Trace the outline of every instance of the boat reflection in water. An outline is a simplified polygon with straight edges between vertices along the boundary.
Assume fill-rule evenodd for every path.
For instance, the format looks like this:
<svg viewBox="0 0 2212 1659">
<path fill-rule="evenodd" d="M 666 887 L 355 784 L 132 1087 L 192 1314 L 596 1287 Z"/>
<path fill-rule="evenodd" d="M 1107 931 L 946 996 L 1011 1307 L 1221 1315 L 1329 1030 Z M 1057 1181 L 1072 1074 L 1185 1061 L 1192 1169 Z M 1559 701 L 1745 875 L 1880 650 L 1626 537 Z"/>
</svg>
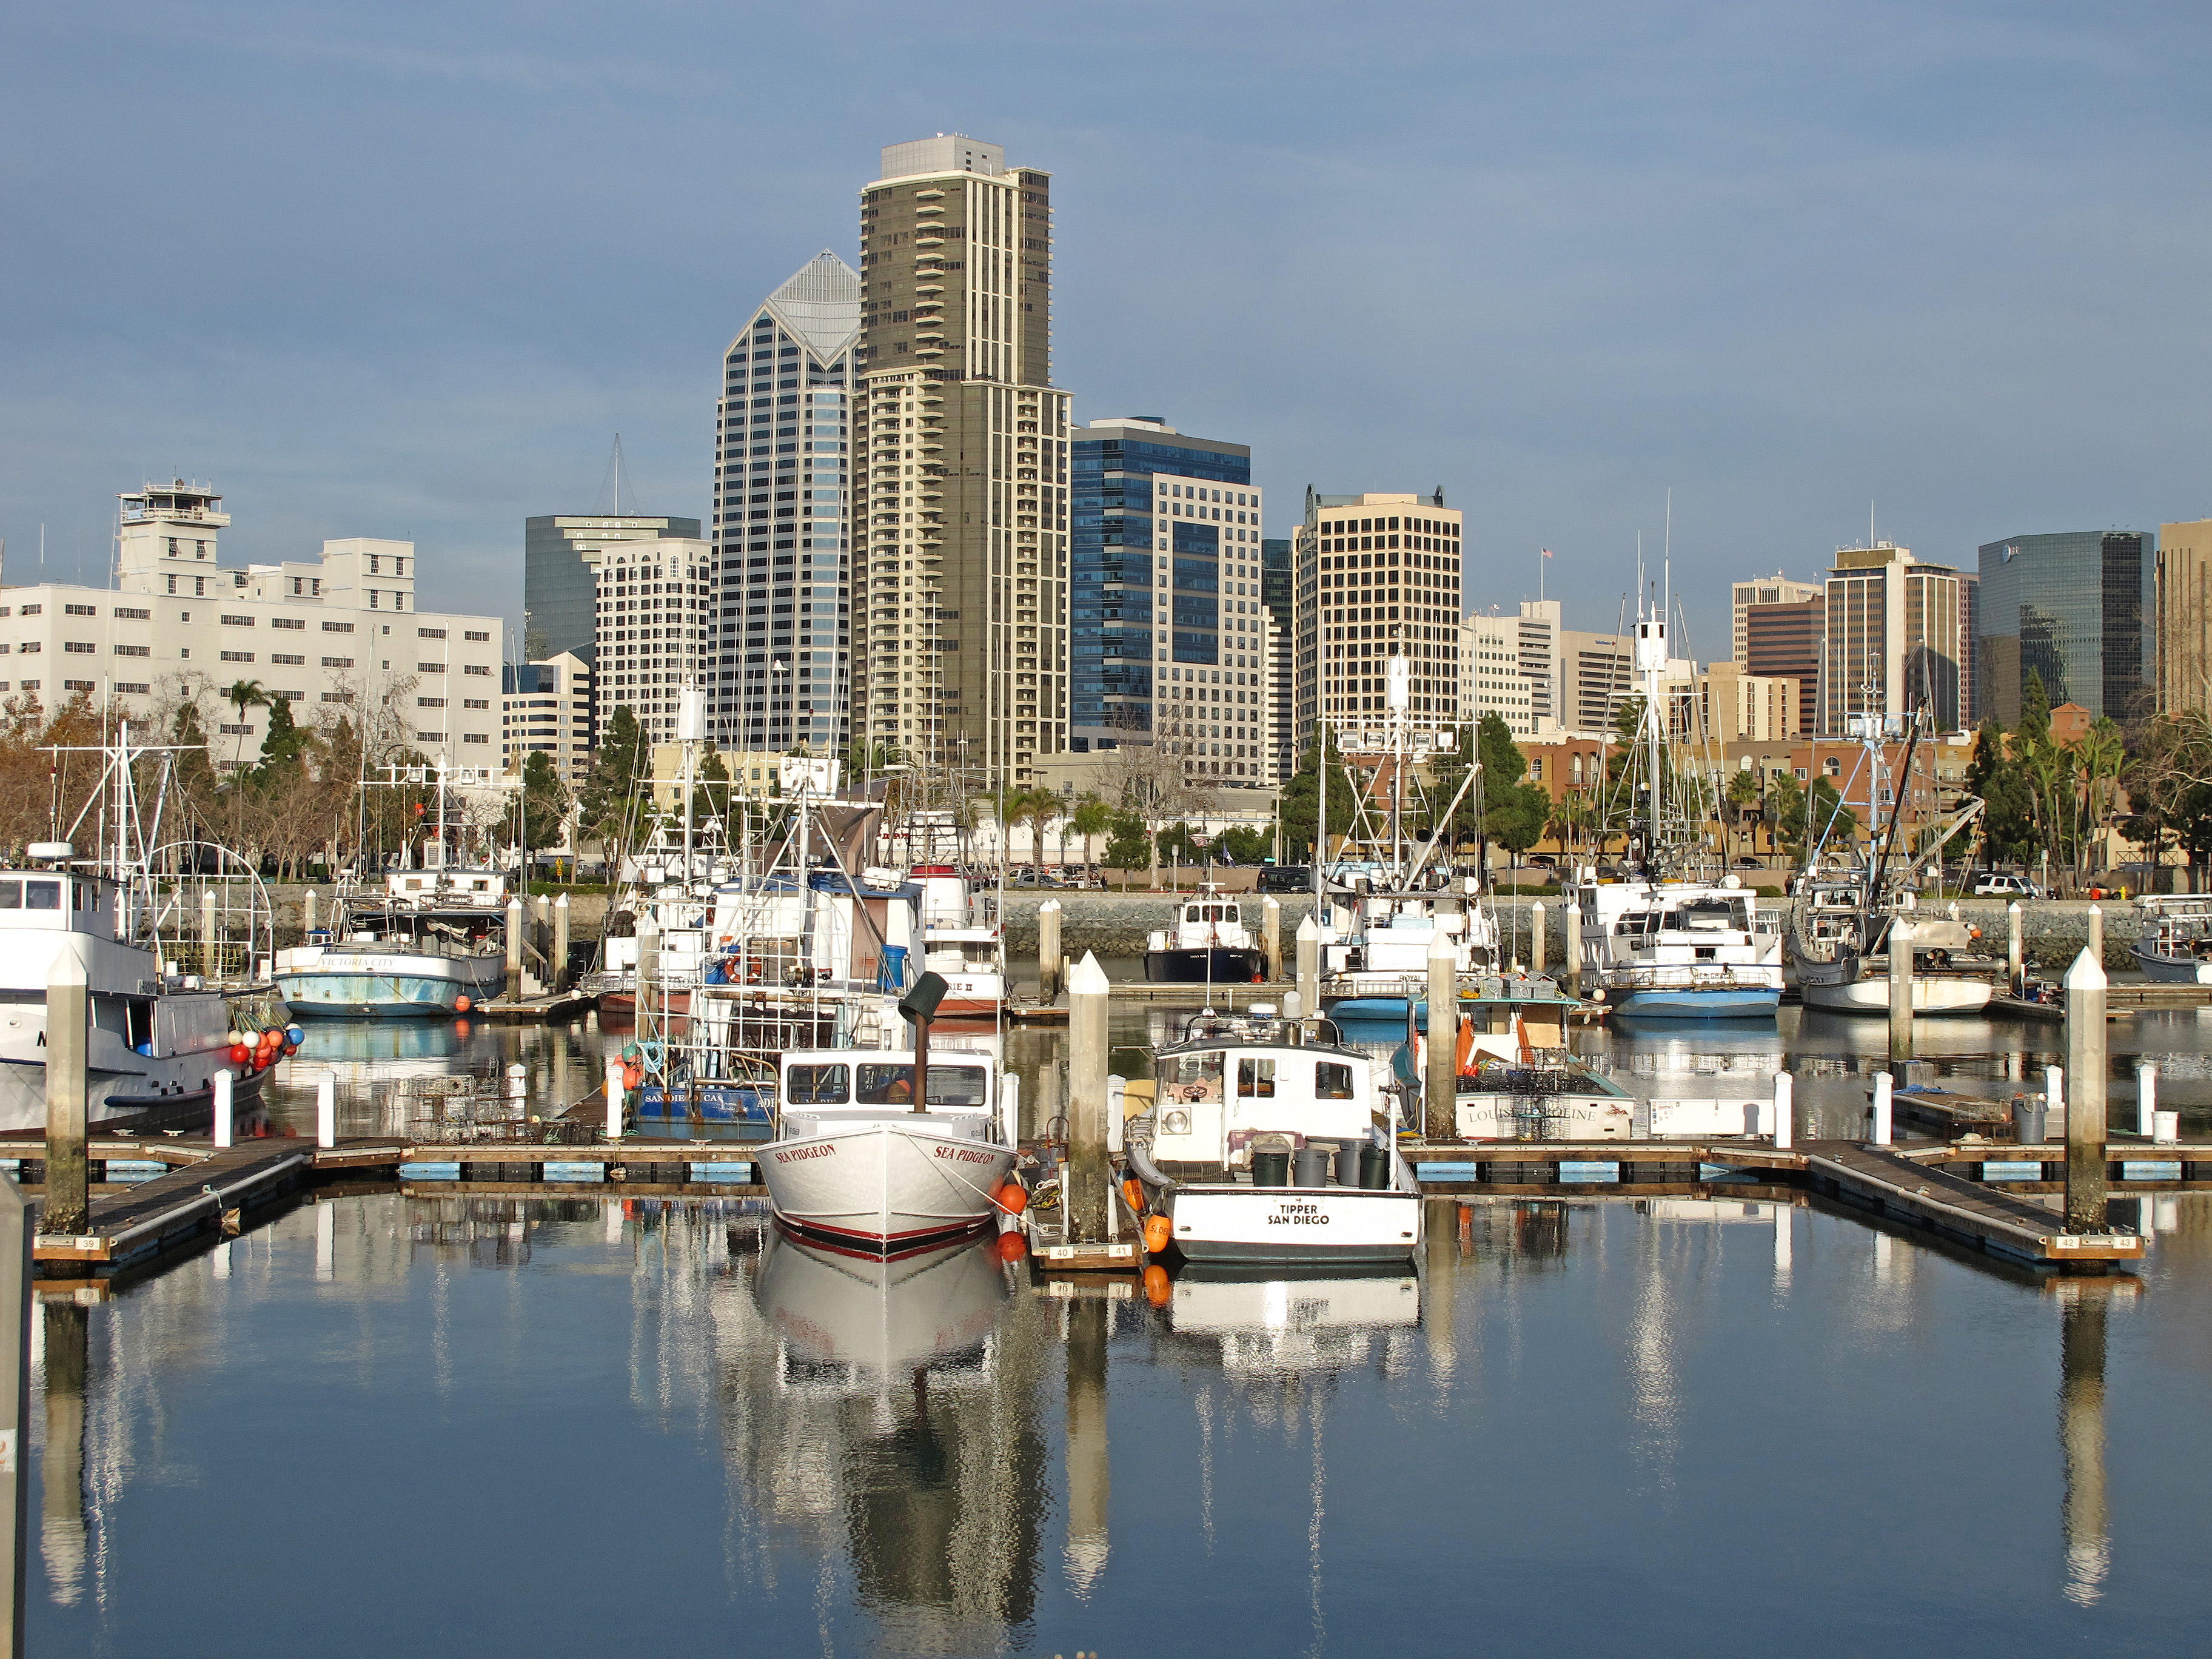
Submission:
<svg viewBox="0 0 2212 1659">
<path fill-rule="evenodd" d="M 1051 1345 L 1043 1324 L 1051 1310 L 1039 1297 L 1012 1296 L 1008 1270 L 986 1240 L 891 1262 L 858 1259 L 799 1243 L 767 1229 L 750 1298 L 731 1280 L 712 1300 L 727 1412 L 724 1443 L 747 1510 L 829 1556 L 841 1543 L 849 1558 L 857 1598 L 880 1620 L 885 1650 L 949 1654 L 994 1651 L 1033 1616 L 1042 1525 L 1053 1496 L 1047 1448 L 1039 1424 L 1041 1359 Z"/>
</svg>

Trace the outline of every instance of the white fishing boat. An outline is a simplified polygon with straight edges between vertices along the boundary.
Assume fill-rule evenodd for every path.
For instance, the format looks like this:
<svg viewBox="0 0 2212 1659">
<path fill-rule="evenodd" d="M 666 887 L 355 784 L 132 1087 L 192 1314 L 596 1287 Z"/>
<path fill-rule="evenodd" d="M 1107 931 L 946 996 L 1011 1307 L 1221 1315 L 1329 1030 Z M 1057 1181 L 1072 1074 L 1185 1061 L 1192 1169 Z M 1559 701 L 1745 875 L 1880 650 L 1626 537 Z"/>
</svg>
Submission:
<svg viewBox="0 0 2212 1659">
<path fill-rule="evenodd" d="M 297 1016 L 314 1018 L 438 1018 L 465 1013 L 499 997 L 505 986 L 507 877 L 490 868 L 432 868 L 387 872 L 380 892 L 339 891 L 335 926 L 308 935 L 306 943 L 276 953 L 276 981 Z"/>
<path fill-rule="evenodd" d="M 1759 914 L 1753 896 L 1733 874 L 1717 882 L 1631 880 L 1602 884 L 1587 871 L 1565 890 L 1581 963 L 1584 994 L 1623 1016 L 1695 1019 L 1760 1018 L 1775 1012 L 1783 987 L 1783 938 L 1778 922 Z"/>
<path fill-rule="evenodd" d="M 1146 980 L 1154 982 L 1191 983 L 1244 983 L 1261 981 L 1266 967 L 1266 954 L 1243 918 L 1241 902 L 1209 882 L 1191 896 L 1176 900 L 1170 927 L 1148 933 L 1146 959 Z"/>
<path fill-rule="evenodd" d="M 2136 900 L 2142 929 L 2130 948 L 2138 969 L 2152 981 L 2212 984 L 2212 896 L 2199 895 L 2146 896 Z"/>
<path fill-rule="evenodd" d="M 923 936 L 923 969 L 940 975 L 946 981 L 947 993 L 939 1009 L 939 1017 L 949 1018 L 995 1018 L 1003 1008 L 1006 989 L 1003 929 L 994 893 L 974 890 L 953 866 L 943 863 L 915 866 L 910 876 L 921 890 L 921 916 Z"/>
<path fill-rule="evenodd" d="M 1125 1168 L 1140 1184 L 1148 1213 L 1166 1218 L 1169 1245 L 1188 1261 L 1279 1264 L 1403 1261 L 1418 1251 L 1423 1235 L 1423 1209 L 1417 1176 L 1395 1147 L 1391 1103 L 1383 1097 L 1375 1061 L 1360 1051 L 1305 1039 L 1306 1030 L 1261 1004 L 1238 1019 L 1194 1019 L 1185 1039 L 1156 1052 L 1151 1107 L 1127 1122 L 1124 1144 Z"/>
<path fill-rule="evenodd" d="M 75 828 L 95 813 L 114 839 L 96 859 L 79 859 L 70 841 L 32 843 L 25 864 L 0 870 L 0 1131 L 42 1130 L 46 1121 L 47 987 L 61 963 L 73 961 L 88 984 L 87 1122 L 102 1132 L 147 1129 L 206 1121 L 217 1072 L 232 1073 L 234 1104 L 241 1110 L 257 1099 L 269 1071 L 291 1044 L 284 1006 L 266 980 L 273 937 L 271 906 L 258 878 L 224 848 L 191 842 L 156 847 L 175 747 L 134 744 L 126 721 L 115 743 L 87 751 L 104 757 L 106 769 Z M 150 812 L 140 808 L 137 774 L 155 765 L 161 771 Z"/>
<path fill-rule="evenodd" d="M 780 1058 L 776 1132 L 757 1154 L 775 1217 L 785 1228 L 825 1248 L 878 1257 L 909 1256 L 990 1229 L 1003 1209 L 997 1195 L 1018 1157 L 1016 1093 L 995 1055 L 939 1045 L 927 1057 L 925 1098 L 916 1100 L 916 1054 L 896 1049 L 839 1048 L 788 1053 Z"/>
</svg>

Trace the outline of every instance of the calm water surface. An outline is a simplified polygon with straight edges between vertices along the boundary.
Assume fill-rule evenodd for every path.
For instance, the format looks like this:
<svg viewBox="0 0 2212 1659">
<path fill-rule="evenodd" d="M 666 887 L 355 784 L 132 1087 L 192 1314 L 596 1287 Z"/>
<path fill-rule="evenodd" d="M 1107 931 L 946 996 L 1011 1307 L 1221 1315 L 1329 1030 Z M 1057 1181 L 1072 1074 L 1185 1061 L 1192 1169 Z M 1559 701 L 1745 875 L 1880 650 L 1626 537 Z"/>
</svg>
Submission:
<svg viewBox="0 0 2212 1659">
<path fill-rule="evenodd" d="M 883 1272 L 777 1242 L 755 1203 L 326 1196 L 100 1305 L 46 1304 L 36 1315 L 31 1650 L 40 1655 L 599 1654 L 664 1646 L 729 1653 L 1221 1655 L 1458 1651 L 2163 1654 L 2203 1650 L 2212 1636 L 2204 1494 L 2212 1488 L 2212 1202 L 2191 1195 L 2126 1204 L 2159 1237 L 2140 1279 L 2041 1284 L 1843 1213 L 1716 1194 L 1711 1199 L 1436 1204 L 1419 1271 L 1368 1278 L 1179 1278 L 1164 1308 L 1087 1288 L 1067 1297 L 973 1249 Z M 1849 1127 L 1881 1029 L 1786 1014 L 1782 1029 L 1593 1035 L 1591 1048 L 1655 1091 L 1758 1091 L 1788 1042 L 1800 1071 L 1801 1131 Z M 318 1027 L 307 1059 L 341 1066 L 346 1132 L 399 1127 L 407 1077 L 524 1063 L 540 1092 L 581 1097 L 597 1074 L 597 1031 Z M 2057 1027 L 1923 1024 L 1923 1048 L 1954 1084 L 2002 1092 L 2057 1058 Z M 2136 1051 L 2161 1063 L 2163 1096 L 2202 1127 L 2212 1103 L 2212 1021 L 2167 1017 L 2117 1026 L 2115 1103 L 2129 1098 Z M 1032 1115 L 1057 1109 L 1056 1036 L 1014 1034 Z M 1141 1045 L 1172 1018 L 1158 1010 L 1117 1016 L 1115 1042 Z"/>
</svg>

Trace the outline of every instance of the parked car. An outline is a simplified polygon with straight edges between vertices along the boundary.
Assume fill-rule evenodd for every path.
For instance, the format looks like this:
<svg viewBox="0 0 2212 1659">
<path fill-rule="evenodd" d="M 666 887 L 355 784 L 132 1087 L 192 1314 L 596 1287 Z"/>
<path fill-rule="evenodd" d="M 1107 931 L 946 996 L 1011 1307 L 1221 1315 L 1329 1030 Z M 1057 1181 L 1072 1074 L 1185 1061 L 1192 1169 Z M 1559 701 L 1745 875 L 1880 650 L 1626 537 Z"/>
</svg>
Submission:
<svg viewBox="0 0 2212 1659">
<path fill-rule="evenodd" d="M 1553 855 L 1538 853 L 1526 855 L 1525 865 L 1529 867 L 1547 870 L 1557 870 L 1559 860 Z"/>
<path fill-rule="evenodd" d="M 1310 890 L 1312 884 L 1312 872 L 1310 866 L 1266 866 L 1258 873 L 1258 890 L 1263 893 L 1303 892 Z"/>
<path fill-rule="evenodd" d="M 2023 877 L 2005 872 L 1984 872 L 1977 876 L 1970 890 L 1972 896 L 2041 899 L 2046 896 L 2044 890 Z"/>
<path fill-rule="evenodd" d="M 1732 867 L 1737 870 L 1760 870 L 1766 867 L 1763 860 L 1751 856 L 1740 856 L 1733 861 Z"/>
</svg>

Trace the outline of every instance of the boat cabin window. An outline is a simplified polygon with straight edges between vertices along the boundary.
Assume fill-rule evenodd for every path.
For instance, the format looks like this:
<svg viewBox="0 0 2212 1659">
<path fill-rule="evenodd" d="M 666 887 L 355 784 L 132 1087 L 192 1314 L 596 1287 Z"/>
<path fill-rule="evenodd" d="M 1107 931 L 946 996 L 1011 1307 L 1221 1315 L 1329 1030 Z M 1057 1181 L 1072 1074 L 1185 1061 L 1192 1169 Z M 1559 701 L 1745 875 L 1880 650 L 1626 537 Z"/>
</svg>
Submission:
<svg viewBox="0 0 2212 1659">
<path fill-rule="evenodd" d="M 1237 1094 L 1240 1098 L 1272 1098 L 1275 1094 L 1275 1060 L 1270 1057 L 1245 1056 L 1239 1060 L 1237 1069 Z"/>
<path fill-rule="evenodd" d="M 929 1107 L 982 1107 L 988 1105 L 986 1070 L 981 1066 L 932 1064 L 929 1069 Z M 914 1068 L 911 1064 L 863 1063 L 858 1066 L 857 1101 L 861 1104 L 908 1105 L 914 1102 Z"/>
<path fill-rule="evenodd" d="M 1316 1097 L 1321 1099 L 1349 1100 L 1354 1098 L 1352 1071 L 1350 1064 L 1322 1061 L 1316 1065 Z"/>
<path fill-rule="evenodd" d="M 1237 906 L 1213 904 L 1201 905 L 1193 904 L 1186 907 L 1184 919 L 1190 922 L 1233 922 L 1238 920 Z"/>
<path fill-rule="evenodd" d="M 35 910 L 58 910 L 61 908 L 61 882 L 57 879 L 28 879 L 19 884 L 12 881 L 0 884 L 0 908 L 25 908 Z"/>
<path fill-rule="evenodd" d="M 1163 1062 L 1159 1080 L 1166 1099 L 1188 1102 L 1222 1100 L 1224 1055 L 1217 1050 L 1178 1056 Z"/>
<path fill-rule="evenodd" d="M 848 1098 L 848 1068 L 842 1064 L 833 1065 L 793 1066 L 788 1069 L 787 1090 L 788 1105 L 824 1105 L 845 1103 Z"/>
<path fill-rule="evenodd" d="M 1683 905 L 1674 912 L 1675 925 L 1686 930 L 1708 931 L 1747 928 L 1748 923 L 1741 913 L 1740 904 L 1721 900 L 1706 900 Z"/>
</svg>

